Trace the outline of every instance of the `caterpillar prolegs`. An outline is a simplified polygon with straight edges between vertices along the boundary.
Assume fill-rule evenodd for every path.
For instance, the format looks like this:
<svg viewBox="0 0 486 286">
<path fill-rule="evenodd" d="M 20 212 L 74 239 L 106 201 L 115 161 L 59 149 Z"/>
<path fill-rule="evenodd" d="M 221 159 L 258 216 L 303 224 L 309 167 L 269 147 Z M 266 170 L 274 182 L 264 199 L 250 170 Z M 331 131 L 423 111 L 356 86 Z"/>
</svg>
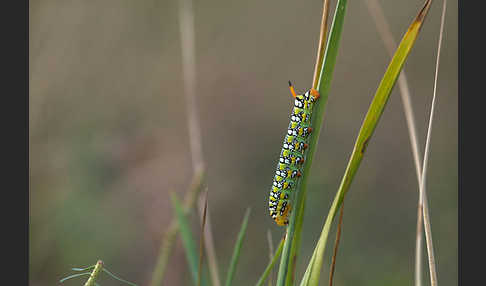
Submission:
<svg viewBox="0 0 486 286">
<path fill-rule="evenodd" d="M 297 183 L 302 174 L 303 163 L 304 163 L 309 142 L 309 136 L 312 132 L 311 123 L 311 116 L 315 103 L 320 96 L 314 88 L 301 95 L 296 94 L 292 85 L 289 80 L 289 87 L 293 97 L 295 98 L 293 109 L 291 113 L 289 126 L 283 144 L 272 185 L 269 198 L 269 211 L 270 215 L 278 225 L 287 225 L 289 221 L 288 219 L 292 206 L 290 199 L 293 192 L 297 191 Z"/>
</svg>

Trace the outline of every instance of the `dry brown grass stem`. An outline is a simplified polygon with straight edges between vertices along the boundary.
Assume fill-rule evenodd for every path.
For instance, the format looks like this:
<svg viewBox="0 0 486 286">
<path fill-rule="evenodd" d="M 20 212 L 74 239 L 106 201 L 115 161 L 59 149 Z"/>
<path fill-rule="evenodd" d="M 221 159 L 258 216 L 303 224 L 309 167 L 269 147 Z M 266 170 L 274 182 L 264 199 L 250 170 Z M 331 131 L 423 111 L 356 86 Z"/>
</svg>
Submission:
<svg viewBox="0 0 486 286">
<path fill-rule="evenodd" d="M 398 83 L 406 120 L 415 167 L 418 184 L 420 186 L 421 180 L 422 168 L 420 162 L 422 161 L 419 146 L 415 118 L 411 102 L 411 95 L 405 71 L 403 69 L 398 79 Z M 391 59 L 396 49 L 397 45 L 390 30 L 389 25 L 385 17 L 381 6 L 377 0 L 367 0 L 366 2 L 368 10 L 371 15 L 376 27 L 388 53 Z M 423 208 L 419 197 L 417 207 L 416 239 L 415 256 L 415 286 L 422 286 L 422 261 L 423 235 L 422 212 Z"/>
<path fill-rule="evenodd" d="M 443 36 L 447 0 L 443 0 L 443 4 L 439 37 L 435 70 L 434 81 L 433 96 L 432 101 L 425 148 L 422 172 L 422 180 L 420 186 L 420 195 L 423 206 L 423 216 L 425 233 L 429 263 L 429 269 L 431 282 L 431 286 L 437 286 L 438 284 L 436 267 L 433 243 L 428 207 L 428 202 L 426 192 L 426 187 L 428 164 L 428 159 L 430 152 L 430 141 L 436 101 L 437 87 L 437 83 L 440 59 L 441 47 Z"/>
<path fill-rule="evenodd" d="M 196 171 L 197 171 L 203 168 L 203 162 L 201 136 L 200 128 L 198 122 L 198 117 L 196 99 L 196 76 L 195 53 L 194 20 L 192 2 L 192 0 L 179 0 L 179 9 L 181 45 L 182 59 L 183 87 L 183 92 L 186 101 L 187 117 L 192 165 Z"/>
<path fill-rule="evenodd" d="M 196 74 L 195 51 L 194 20 L 193 4 L 191 0 L 179 0 L 180 36 L 181 34 L 182 67 L 184 87 L 183 91 L 186 99 L 187 117 L 192 162 L 193 168 L 195 173 L 204 169 L 204 162 L 202 152 L 202 144 L 200 127 L 198 123 L 198 119 L 196 99 Z M 204 229 L 204 243 L 206 250 L 211 279 L 214 286 L 221 286 L 219 276 L 218 265 L 215 250 L 211 224 L 210 213 L 207 209 L 206 220 L 206 226 Z M 204 200 L 201 198 L 198 202 L 199 214 L 202 222 L 202 217 L 204 210 Z"/>
<path fill-rule="evenodd" d="M 417 210 L 417 214 L 415 268 L 415 286 L 421 286 L 421 279 L 422 229 L 422 221 L 425 228 L 428 256 L 431 285 L 437 286 L 437 276 L 435 264 L 435 256 L 433 250 L 432 234 L 430 224 L 428 203 L 426 193 L 426 172 L 428 161 L 429 147 L 429 143 L 435 104 L 437 78 L 442 38 L 446 7 L 446 0 L 444 0 L 443 6 L 439 39 L 434 85 L 433 98 L 428 130 L 423 167 L 420 166 L 420 155 L 418 149 L 418 143 L 413 113 L 410 102 L 410 95 L 405 74 L 403 70 L 399 78 L 399 84 L 405 111 L 417 175 L 417 179 L 419 183 L 419 198 Z M 391 33 L 389 30 L 389 26 L 385 18 L 380 5 L 377 0 L 366 0 L 367 6 L 370 13 L 373 17 L 376 26 L 384 42 L 388 52 L 392 54 L 396 46 Z"/>
<path fill-rule="evenodd" d="M 321 27 L 318 47 L 319 47 L 317 55 L 317 59 L 315 67 L 313 79 L 313 83 L 312 88 L 317 89 L 319 77 L 319 72 L 321 69 L 323 63 L 324 53 L 326 45 L 325 44 L 327 32 L 328 13 L 329 9 L 330 1 L 328 0 L 324 0 L 323 3 L 323 11 L 327 11 L 322 13 Z"/>
<path fill-rule="evenodd" d="M 344 200 L 341 206 L 339 220 L 338 224 L 336 237 L 333 254 L 331 263 L 329 279 L 329 286 L 333 286 L 333 279 L 335 270 L 336 260 L 341 234 L 343 216 Z"/>
<path fill-rule="evenodd" d="M 412 149 L 418 184 L 420 184 L 421 178 L 421 155 L 418 146 L 419 146 L 418 141 L 417 131 L 414 114 L 411 101 L 411 94 L 406 75 L 405 70 L 402 70 L 398 79 L 398 85 L 403 105 Z M 394 55 L 397 45 L 390 30 L 389 25 L 385 17 L 381 6 L 377 0 L 366 0 L 367 8 L 373 19 L 376 27 L 388 53 L 390 58 Z"/>
</svg>

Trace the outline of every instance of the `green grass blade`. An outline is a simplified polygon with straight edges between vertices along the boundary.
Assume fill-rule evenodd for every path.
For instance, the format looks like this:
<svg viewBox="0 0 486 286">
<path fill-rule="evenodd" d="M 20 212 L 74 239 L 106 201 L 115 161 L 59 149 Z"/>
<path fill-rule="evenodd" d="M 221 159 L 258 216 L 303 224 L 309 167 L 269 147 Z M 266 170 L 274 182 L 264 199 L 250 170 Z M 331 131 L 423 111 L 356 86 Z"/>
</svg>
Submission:
<svg viewBox="0 0 486 286">
<path fill-rule="evenodd" d="M 95 267 L 97 265 L 93 265 L 89 266 L 85 268 L 71 268 L 71 270 L 76 271 L 82 271 L 89 270 Z"/>
<path fill-rule="evenodd" d="M 280 264 L 278 275 L 277 285 L 280 286 L 286 285 L 284 280 L 289 279 L 288 274 L 291 256 L 296 253 L 299 246 L 302 228 L 305 203 L 305 197 L 310 170 L 320 133 L 324 116 L 324 112 L 328 97 L 333 73 L 338 52 L 343 25 L 347 1 L 345 0 L 340 0 L 337 4 L 325 52 L 322 66 L 319 77 L 319 82 L 317 87 L 320 97 L 313 112 L 311 126 L 314 130 L 310 139 L 308 155 L 306 157 L 303 168 L 303 176 L 300 182 L 300 192 L 296 193 L 295 203 L 297 210 L 292 213 L 287 231 L 287 235 Z"/>
<path fill-rule="evenodd" d="M 137 284 L 130 282 L 119 277 L 114 274 L 106 269 L 107 268 L 103 268 L 102 271 L 103 271 L 109 275 L 113 278 L 119 281 L 127 284 L 133 286 L 137 286 Z"/>
<path fill-rule="evenodd" d="M 236 265 L 237 265 L 244 236 L 245 236 L 247 226 L 249 217 L 251 210 L 249 207 L 246 211 L 238 236 L 234 249 L 230 264 L 228 270 L 227 278 L 225 284 L 226 286 L 230 286 L 236 269 Z"/>
<path fill-rule="evenodd" d="M 171 200 L 175 210 L 176 215 L 180 230 L 180 232 L 186 256 L 192 279 L 193 279 L 194 285 L 197 285 L 198 275 L 198 254 L 197 250 L 190 227 L 188 220 L 184 212 L 180 202 L 176 195 L 173 193 L 171 193 Z"/>
<path fill-rule="evenodd" d="M 276 262 L 280 256 L 282 252 L 284 243 L 284 239 L 282 239 L 276 252 L 273 258 L 269 264 L 264 271 L 264 272 L 256 284 L 256 286 L 263 286 L 264 283 L 271 271 Z"/>
<path fill-rule="evenodd" d="M 91 275 L 91 272 L 87 272 L 85 273 L 80 273 L 71 275 L 61 279 L 59 282 L 62 283 L 65 281 L 76 277 L 88 275 Z"/>
<path fill-rule="evenodd" d="M 431 1 L 429 0 L 424 5 L 408 29 L 394 55 L 380 83 L 364 120 L 357 139 L 350 159 L 339 188 L 327 217 L 319 240 L 317 244 L 312 257 L 302 280 L 301 285 L 318 285 L 322 264 L 325 247 L 331 224 L 348 190 L 363 157 L 367 145 L 375 129 L 387 102 L 392 89 L 409 54 L 416 40 L 423 22 L 430 6 Z"/>
<path fill-rule="evenodd" d="M 302 188 L 302 199 L 296 209 L 297 209 L 295 236 L 294 240 L 291 246 L 288 268 L 291 270 L 287 272 L 286 282 L 285 285 L 288 286 L 294 285 L 295 277 L 295 266 L 297 259 L 297 253 L 299 249 L 302 230 L 306 196 L 306 188 Z M 321 24 L 317 57 L 314 72 L 312 89 L 313 88 L 319 91 L 319 82 L 321 79 L 324 59 L 324 55 L 326 50 L 326 43 L 328 28 L 328 19 L 330 7 L 330 0 L 323 0 L 323 6 Z M 327 100 L 326 96 L 326 100 L 322 100 L 322 112 Z"/>
</svg>

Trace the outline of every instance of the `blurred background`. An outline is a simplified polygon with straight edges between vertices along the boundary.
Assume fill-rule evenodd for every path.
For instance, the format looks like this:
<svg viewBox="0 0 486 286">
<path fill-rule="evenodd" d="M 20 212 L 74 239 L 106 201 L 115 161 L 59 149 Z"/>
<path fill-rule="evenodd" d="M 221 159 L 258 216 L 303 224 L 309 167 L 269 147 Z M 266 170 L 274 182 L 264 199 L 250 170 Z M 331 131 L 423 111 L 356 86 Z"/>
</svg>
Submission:
<svg viewBox="0 0 486 286">
<path fill-rule="evenodd" d="M 194 173 L 191 161 L 186 102 L 183 93 L 182 63 L 177 0 L 151 1 L 115 0 L 95 1 L 30 1 L 29 69 L 30 107 L 30 242 L 29 269 L 30 285 L 52 285 L 71 273 L 70 268 L 91 265 L 101 258 L 109 270 L 130 281 L 145 286 L 149 283 L 162 238 L 174 214 L 168 192 L 174 191 L 182 199 Z M 196 102 L 209 190 L 209 211 L 221 278 L 225 278 L 234 243 L 246 208 L 251 207 L 252 211 L 234 285 L 254 285 L 268 261 L 267 229 L 271 231 L 275 246 L 284 232 L 268 215 L 267 206 L 269 189 L 293 102 L 286 82 L 291 79 L 299 93 L 311 87 L 321 19 L 322 0 L 298 1 L 257 0 L 237 1 L 210 0 L 194 2 L 196 74 Z M 414 259 L 418 187 L 400 94 L 395 88 L 346 199 L 342 234 L 334 281 L 335 285 L 413 285 Z M 349 1 L 343 33 L 322 130 L 310 177 L 301 254 L 298 258 L 297 276 L 302 277 L 343 174 L 364 116 L 389 61 L 389 57 L 364 1 Z M 449 0 L 439 74 L 437 102 L 429 162 L 428 196 L 440 285 L 457 285 L 457 199 L 458 195 L 457 82 L 457 2 Z M 424 26 L 404 68 L 409 80 L 422 155 L 431 102 L 442 1 L 434 1 Z M 398 41 L 422 6 L 424 0 L 402 1 L 380 1 L 394 37 Z M 177 242 L 163 285 L 192 285 L 181 244 Z M 335 235 L 333 230 L 329 240 L 321 285 L 327 285 L 330 256 Z M 117 281 L 101 278 L 100 285 L 118 285 Z M 428 265 L 424 259 L 424 284 L 428 284 Z M 194 232 L 198 234 L 197 216 L 191 215 Z M 65 285 L 80 285 L 84 279 L 66 281 Z"/>
</svg>

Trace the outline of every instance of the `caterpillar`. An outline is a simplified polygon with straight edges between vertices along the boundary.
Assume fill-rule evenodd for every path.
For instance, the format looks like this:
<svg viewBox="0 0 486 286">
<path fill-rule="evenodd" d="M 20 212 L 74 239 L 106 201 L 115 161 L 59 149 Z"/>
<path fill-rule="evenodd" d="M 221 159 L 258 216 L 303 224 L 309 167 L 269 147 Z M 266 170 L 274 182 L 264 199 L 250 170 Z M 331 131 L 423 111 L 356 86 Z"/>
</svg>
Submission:
<svg viewBox="0 0 486 286">
<path fill-rule="evenodd" d="M 269 199 L 269 213 L 273 220 L 280 226 L 286 225 L 290 222 L 288 218 L 291 211 L 292 205 L 290 198 L 292 193 L 297 191 L 298 181 L 302 174 L 302 170 L 306 155 L 306 150 L 309 146 L 309 138 L 312 131 L 311 124 L 311 119 L 312 111 L 316 101 L 320 96 L 316 89 L 311 89 L 301 95 L 297 95 L 290 81 L 289 82 L 289 88 L 294 99 L 294 106 L 291 113 L 289 126 L 283 143 L 272 184 Z"/>
</svg>

